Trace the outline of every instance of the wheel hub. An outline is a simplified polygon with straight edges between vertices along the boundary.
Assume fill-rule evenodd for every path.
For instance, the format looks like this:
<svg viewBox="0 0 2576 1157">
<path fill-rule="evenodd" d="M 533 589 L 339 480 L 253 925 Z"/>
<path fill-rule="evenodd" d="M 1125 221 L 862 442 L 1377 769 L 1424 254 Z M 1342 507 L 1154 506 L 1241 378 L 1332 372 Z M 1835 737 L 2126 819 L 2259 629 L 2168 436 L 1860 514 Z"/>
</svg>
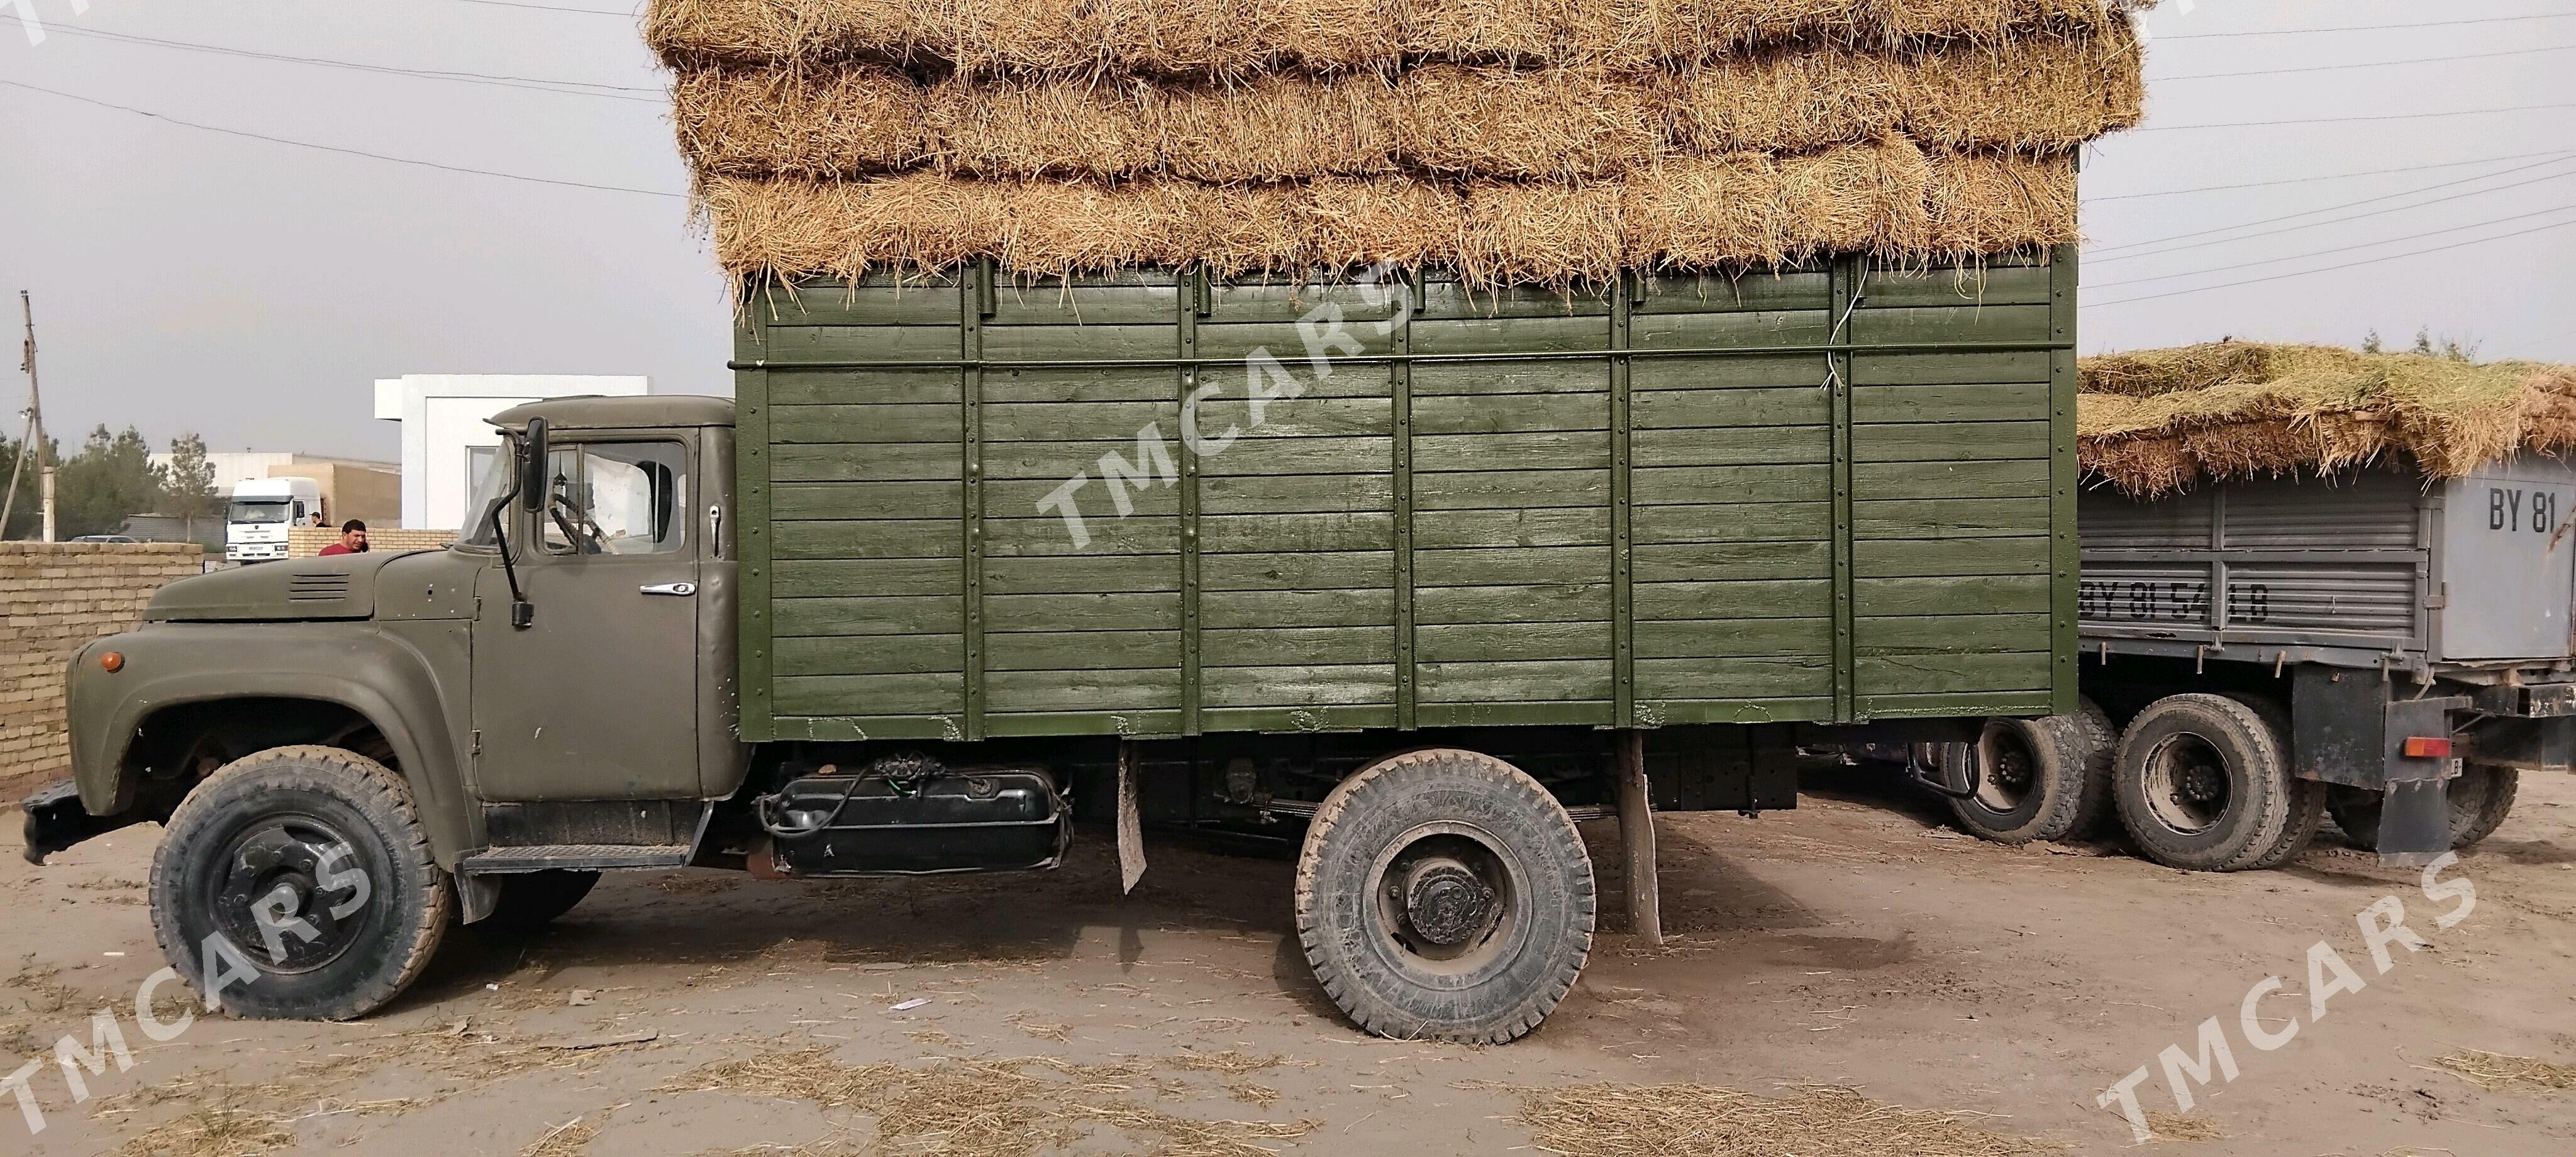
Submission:
<svg viewBox="0 0 2576 1157">
<path fill-rule="evenodd" d="M 1406 920 L 1424 940 L 1442 947 L 1459 947 L 1482 933 L 1494 919 L 1498 894 L 1463 864 L 1446 857 L 1436 857 L 1414 865 L 1403 888 Z"/>
<path fill-rule="evenodd" d="M 214 912 L 220 929 L 248 959 L 274 972 L 304 972 L 331 962 L 357 940 L 364 909 L 348 910 L 364 883 L 350 845 L 335 832 L 314 823 L 277 820 L 255 826 L 234 840 L 214 881 Z"/>
</svg>

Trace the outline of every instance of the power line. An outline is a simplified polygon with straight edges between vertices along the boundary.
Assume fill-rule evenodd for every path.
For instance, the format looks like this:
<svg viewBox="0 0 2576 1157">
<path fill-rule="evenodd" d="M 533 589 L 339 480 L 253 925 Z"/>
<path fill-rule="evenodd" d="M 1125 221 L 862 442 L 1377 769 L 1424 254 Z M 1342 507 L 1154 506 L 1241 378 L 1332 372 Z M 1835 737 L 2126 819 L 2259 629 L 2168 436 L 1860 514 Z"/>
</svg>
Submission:
<svg viewBox="0 0 2576 1157">
<path fill-rule="evenodd" d="M 2576 45 L 2558 45 L 2445 56 L 2396 60 L 2184 75 L 2151 78 L 2157 84 L 2212 79 L 2260 77 L 2291 74 L 2339 71 L 2521 56 L 2575 50 Z"/>
<path fill-rule="evenodd" d="M 47 94 L 81 103 L 129 113 L 175 125 L 223 135 L 257 140 L 283 145 L 462 174 L 485 176 L 531 183 L 684 200 L 683 194 L 654 190 L 541 177 L 460 166 L 309 142 L 194 122 L 151 111 L 7 79 L 0 79 L 1 85 Z"/>
<path fill-rule="evenodd" d="M 2530 21 L 2576 17 L 2575 12 L 2398 24 L 2291 29 L 2282 30 L 2168 35 L 2156 35 L 2156 41 L 2261 37 L 2419 29 Z M 477 0 L 477 2 L 500 2 L 500 0 Z"/>
<path fill-rule="evenodd" d="M 2133 133 L 2318 125 L 2323 124 L 2379 122 L 2428 119 L 2437 119 L 2496 114 L 2562 110 L 2576 108 L 2576 103 L 2554 103 L 2546 104 L 2424 113 L 2304 119 L 2193 125 L 2152 125 L 2126 130 Z"/>
<path fill-rule="evenodd" d="M 2219 228 L 2100 248 L 2093 253 L 2107 253 L 2151 247 L 2169 242 L 2236 232 L 2261 226 L 2419 195 L 2426 192 L 2492 180 L 2497 177 L 2562 164 L 2576 157 L 2562 157 L 2466 179 L 2439 183 L 2411 190 Z M 2559 173 L 2551 176 L 2484 189 L 2368 214 L 2314 223 L 2276 232 L 2286 232 L 2391 212 L 2398 212 L 2562 178 L 2576 173 Z M 2129 260 L 2201 246 L 2182 246 L 2174 249 L 2101 259 L 2105 261 Z M 2239 236 L 2228 241 L 2250 239 Z M 2272 232 L 2252 236 L 2270 236 Z"/>
<path fill-rule="evenodd" d="M 2102 196 L 2085 195 L 2086 203 L 2099 203 L 2226 191 L 2234 191 L 2386 175 L 2395 175 L 2547 157 L 2576 157 L 2576 152 L 2521 154 L 2499 157 L 2294 178 L 2269 181 Z"/>
<path fill-rule="evenodd" d="M 2576 205 L 2563 205 L 2548 209 L 2459 226 L 2358 244 L 2342 246 L 2283 257 L 2247 262 L 2201 270 L 2099 283 L 2094 288 L 2108 288 L 2174 280 L 2278 264 L 2452 234 L 2576 210 Z"/>
<path fill-rule="evenodd" d="M 586 8 L 519 2 L 515 0 L 461 0 L 463 2 L 510 8 L 616 17 L 631 19 L 636 15 L 632 12 L 620 12 Z"/>
<path fill-rule="evenodd" d="M 659 88 L 443 70 L 416 69 L 316 57 L 306 57 L 148 37 L 96 29 L 65 27 L 56 30 L 77 36 L 254 59 L 450 81 L 660 104 L 663 99 Z M 627 95 L 652 92 L 653 96 Z"/>
<path fill-rule="evenodd" d="M 2575 220 L 2497 236 L 2316 269 L 2191 289 L 2084 304 L 2082 309 L 2128 304 L 2279 281 L 2373 265 L 2407 258 L 2457 250 L 2487 243 L 2554 231 L 2576 225 Z"/>
</svg>

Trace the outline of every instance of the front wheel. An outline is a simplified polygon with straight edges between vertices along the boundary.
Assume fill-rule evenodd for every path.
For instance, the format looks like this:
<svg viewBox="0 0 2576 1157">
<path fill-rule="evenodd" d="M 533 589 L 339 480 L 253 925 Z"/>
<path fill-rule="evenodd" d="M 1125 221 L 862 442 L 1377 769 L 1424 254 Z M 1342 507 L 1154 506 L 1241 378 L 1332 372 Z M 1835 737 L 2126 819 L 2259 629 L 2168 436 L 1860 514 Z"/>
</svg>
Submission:
<svg viewBox="0 0 2576 1157">
<path fill-rule="evenodd" d="M 187 797 L 172 815 L 152 867 L 150 900 L 156 937 L 172 966 L 206 998 L 245 1018 L 342 1020 L 365 1015 L 397 997 L 424 969 L 448 927 L 452 891 L 433 857 L 406 783 L 382 764 L 344 749 L 296 745 L 258 752 L 218 770 Z"/>
<path fill-rule="evenodd" d="M 1561 805 L 1536 781 L 1500 759 L 1461 749 L 1430 749 L 1388 757 L 1345 780 L 1321 804 L 1306 836 L 1297 871 L 1295 906 L 1299 935 L 1319 983 L 1360 1028 L 1383 1037 L 1503 1044 L 1532 1030 L 1556 1007 L 1579 975 L 1591 946 L 1596 909 L 1593 868 L 1576 827 Z"/>
</svg>

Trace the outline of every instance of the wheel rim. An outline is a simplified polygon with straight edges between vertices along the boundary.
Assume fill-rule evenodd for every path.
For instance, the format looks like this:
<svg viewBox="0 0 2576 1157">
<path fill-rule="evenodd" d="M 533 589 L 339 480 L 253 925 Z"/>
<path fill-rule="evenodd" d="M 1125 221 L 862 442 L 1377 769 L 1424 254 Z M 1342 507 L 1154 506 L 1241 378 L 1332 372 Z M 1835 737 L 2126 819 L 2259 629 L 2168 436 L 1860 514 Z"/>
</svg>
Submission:
<svg viewBox="0 0 2576 1157">
<path fill-rule="evenodd" d="M 271 975 L 312 972 L 339 959 L 360 941 L 366 923 L 368 886 L 353 842 L 329 821 L 307 814 L 262 817 L 243 826 L 227 843 L 206 882 L 206 902 L 216 930 L 245 959 Z"/>
<path fill-rule="evenodd" d="M 2197 735 L 2184 734 L 2167 738 L 2152 751 L 2145 762 L 2144 795 L 2148 808 L 2160 824 L 2180 834 L 2195 835 L 2210 831 L 2224 818 L 2233 800 L 2233 781 L 2224 757 L 2211 742 Z"/>
<path fill-rule="evenodd" d="M 1984 767 L 1976 795 L 1977 803 L 1993 812 L 2008 815 L 2017 811 L 2029 800 L 2038 782 L 2038 757 L 2025 738 L 2012 727 L 1995 727 L 1988 730 L 1983 743 Z"/>
<path fill-rule="evenodd" d="M 1471 823 L 1439 822 L 1419 825 L 1400 834 L 1377 859 L 1370 874 L 1371 922 L 1385 949 L 1406 966 L 1435 974 L 1458 975 L 1476 972 L 1504 956 L 1524 921 L 1519 861 L 1501 841 Z"/>
</svg>

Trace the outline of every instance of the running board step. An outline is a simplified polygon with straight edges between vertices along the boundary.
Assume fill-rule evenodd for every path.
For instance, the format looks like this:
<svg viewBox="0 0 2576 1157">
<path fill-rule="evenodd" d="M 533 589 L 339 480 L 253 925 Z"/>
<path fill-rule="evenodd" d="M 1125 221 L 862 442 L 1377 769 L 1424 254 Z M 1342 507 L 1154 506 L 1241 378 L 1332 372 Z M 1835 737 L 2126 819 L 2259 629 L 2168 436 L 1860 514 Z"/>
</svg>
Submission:
<svg viewBox="0 0 2576 1157">
<path fill-rule="evenodd" d="M 675 868 L 687 866 L 693 854 L 690 845 L 536 845 L 487 849 L 470 854 L 458 863 L 459 874 L 469 875 L 522 873 L 549 870 L 619 870 Z"/>
</svg>

